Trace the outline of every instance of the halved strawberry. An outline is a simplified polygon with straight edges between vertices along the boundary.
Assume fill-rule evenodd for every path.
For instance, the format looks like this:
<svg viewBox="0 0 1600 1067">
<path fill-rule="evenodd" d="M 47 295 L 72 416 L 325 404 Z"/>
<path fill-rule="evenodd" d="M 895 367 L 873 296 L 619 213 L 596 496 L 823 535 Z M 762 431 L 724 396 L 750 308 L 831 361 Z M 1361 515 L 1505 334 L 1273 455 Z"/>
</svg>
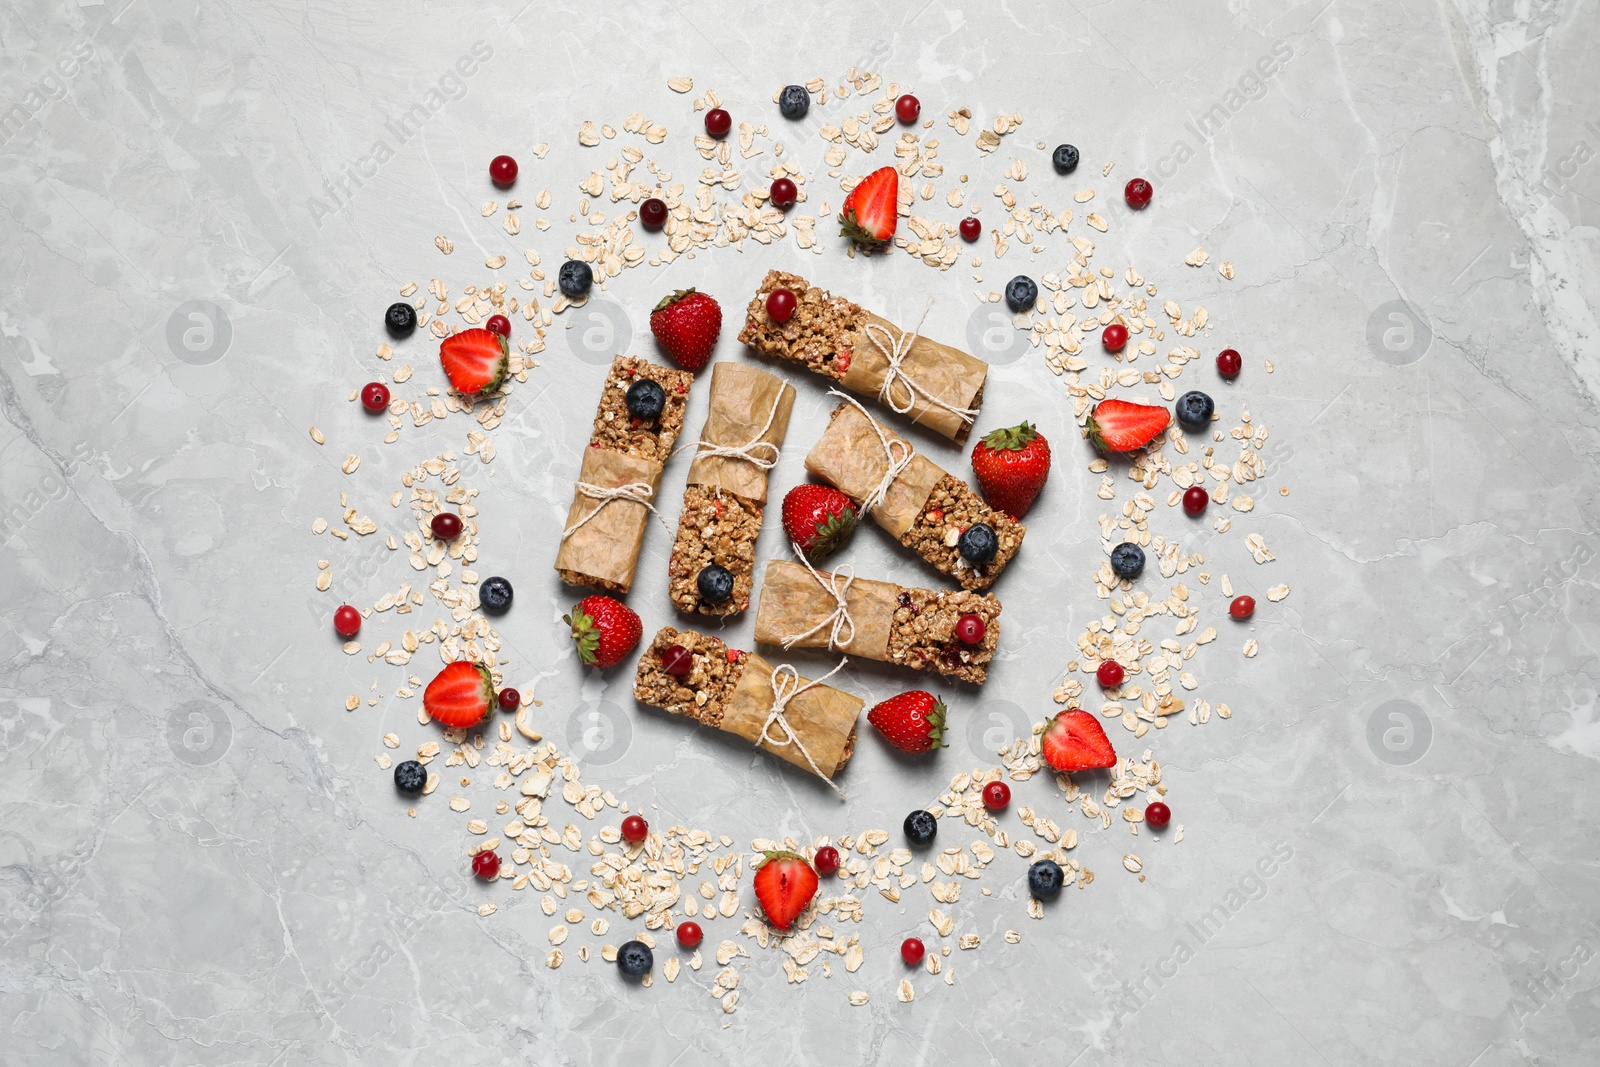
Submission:
<svg viewBox="0 0 1600 1067">
<path fill-rule="evenodd" d="M 1045 730 L 1041 739 L 1041 751 L 1047 763 L 1057 771 L 1070 772 L 1094 768 L 1110 768 L 1116 764 L 1116 754 L 1100 723 L 1091 713 L 1077 708 L 1060 712 Z"/>
<path fill-rule="evenodd" d="M 842 225 L 841 234 L 871 251 L 886 246 L 896 231 L 898 206 L 898 172 L 893 166 L 885 166 L 871 173 L 852 189 L 845 199 L 839 219 Z"/>
<path fill-rule="evenodd" d="M 465 659 L 446 665 L 428 685 L 424 694 L 424 708 L 431 717 L 445 727 L 466 728 L 476 725 L 486 717 L 496 698 L 492 677 L 486 666 Z"/>
<path fill-rule="evenodd" d="M 1170 422 L 1170 414 L 1165 407 L 1140 404 L 1117 399 L 1106 399 L 1097 404 L 1090 416 L 1085 429 L 1086 436 L 1097 449 L 1113 452 L 1129 452 L 1144 447 L 1166 430 Z"/>
<path fill-rule="evenodd" d="M 456 333 L 444 339 L 440 348 L 441 363 L 453 387 L 465 397 L 490 395 L 499 388 L 508 370 L 509 356 L 509 338 L 481 328 L 473 328 Z"/>
<path fill-rule="evenodd" d="M 806 860 L 793 852 L 780 851 L 764 853 L 766 860 L 756 872 L 753 881 L 756 896 L 772 925 L 780 930 L 787 930 L 810 902 L 818 887 L 818 875 Z"/>
</svg>

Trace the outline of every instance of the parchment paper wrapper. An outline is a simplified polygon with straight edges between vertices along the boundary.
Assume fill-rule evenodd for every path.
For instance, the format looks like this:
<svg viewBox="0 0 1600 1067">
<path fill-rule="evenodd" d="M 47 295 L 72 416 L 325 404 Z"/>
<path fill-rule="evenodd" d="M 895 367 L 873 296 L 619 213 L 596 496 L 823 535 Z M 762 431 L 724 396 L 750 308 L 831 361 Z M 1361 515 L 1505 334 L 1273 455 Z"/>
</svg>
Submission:
<svg viewBox="0 0 1600 1067">
<path fill-rule="evenodd" d="M 853 755 L 857 719 L 865 701 L 821 683 L 790 700 L 783 716 L 825 777 L 833 779 Z M 777 747 L 757 742 L 774 701 L 771 682 L 774 666 L 757 654 L 746 653 L 744 668 L 722 717 L 720 729 L 742 737 L 794 765 L 811 770 L 805 755 L 794 742 Z M 775 724 L 767 735 L 781 740 L 786 737 L 781 725 Z M 801 676 L 798 685 L 805 686 L 809 680 Z"/>
<path fill-rule="evenodd" d="M 700 437 L 703 444 L 740 448 L 756 437 L 771 414 L 772 422 L 759 439 L 780 448 L 784 440 L 795 398 L 795 390 L 781 380 L 754 367 L 742 363 L 716 362 L 712 368 L 708 416 Z M 769 471 L 738 457 L 696 456 L 689 469 L 687 482 L 727 491 L 761 504 L 765 504 Z M 763 459 L 772 459 L 772 449 L 758 448 L 754 454 Z"/>
<path fill-rule="evenodd" d="M 755 622 L 755 640 L 760 643 L 780 647 L 790 638 L 810 630 L 834 613 L 838 601 L 815 580 L 802 564 L 785 560 L 772 560 L 766 569 Z M 854 624 L 854 634 L 847 645 L 836 646 L 838 651 L 877 661 L 890 661 L 889 641 L 901 586 L 896 584 L 856 578 L 847 589 L 844 597 Z M 832 628 L 832 622 L 794 643 L 791 648 L 827 648 Z M 831 575 L 822 571 L 823 582 L 831 582 Z"/>
<path fill-rule="evenodd" d="M 868 417 L 853 405 L 844 404 L 804 461 L 807 470 L 837 488 L 858 503 L 877 488 L 889 468 L 889 459 Z M 910 528 L 921 513 L 931 493 L 946 472 L 918 453 L 891 485 L 882 504 L 870 513 L 877 523 L 897 538 Z M 885 436 L 892 442 L 900 438 L 884 427 Z"/>
<path fill-rule="evenodd" d="M 625 593 L 631 588 L 646 527 L 653 520 L 648 509 L 632 499 L 597 500 L 576 490 L 564 531 L 600 508 L 600 512 L 562 541 L 554 566 L 568 584 L 592 585 Z M 587 447 L 577 481 L 603 488 L 612 488 L 643 482 L 658 491 L 663 469 L 660 463 L 607 449 Z"/>
<path fill-rule="evenodd" d="M 967 439 L 974 422 L 925 398 L 926 393 L 955 408 L 974 409 L 979 408 L 989 364 L 957 349 L 917 335 L 900 367 L 903 374 L 915 381 L 922 393 L 911 393 L 899 379 L 889 393 L 896 406 L 904 406 L 908 398 L 912 404 L 905 417 L 961 444 Z M 866 324 L 886 330 L 891 344 L 899 340 L 905 330 L 869 312 L 864 312 L 865 319 L 850 364 L 840 382 L 849 391 L 884 402 L 879 395 L 890 365 L 878 342 L 884 339 L 877 329 L 867 331 Z"/>
</svg>

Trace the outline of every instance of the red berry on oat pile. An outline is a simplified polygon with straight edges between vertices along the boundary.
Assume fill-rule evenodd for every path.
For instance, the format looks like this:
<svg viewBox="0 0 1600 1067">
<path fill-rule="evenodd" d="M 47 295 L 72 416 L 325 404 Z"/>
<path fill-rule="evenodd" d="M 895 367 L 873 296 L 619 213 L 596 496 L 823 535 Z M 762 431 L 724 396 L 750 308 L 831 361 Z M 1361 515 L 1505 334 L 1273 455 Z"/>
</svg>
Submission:
<svg viewBox="0 0 1600 1067">
<path fill-rule="evenodd" d="M 970 216 L 961 221 L 959 225 L 960 236 L 969 243 L 974 242 L 978 239 L 982 231 L 982 224 L 978 218 Z"/>
<path fill-rule="evenodd" d="M 584 664 L 604 669 L 613 666 L 634 649 L 643 633 L 639 616 L 628 606 L 609 596 L 592 595 L 585 598 L 562 620 L 568 624 L 581 660 Z"/>
<path fill-rule="evenodd" d="M 983 619 L 977 615 L 968 613 L 960 617 L 955 624 L 954 629 L 955 636 L 964 644 L 977 645 L 983 641 L 986 631 L 986 626 Z"/>
<path fill-rule="evenodd" d="M 362 621 L 362 617 L 358 609 L 350 605 L 343 605 L 334 612 L 333 622 L 336 632 L 347 639 L 355 637 L 359 632 Z"/>
<path fill-rule="evenodd" d="M 676 938 L 680 946 L 691 949 L 696 947 L 703 941 L 703 930 L 695 921 L 684 921 L 676 927 Z"/>
<path fill-rule="evenodd" d="M 790 207 L 798 200 L 798 190 L 796 185 L 791 179 L 784 177 L 773 181 L 769 190 L 769 198 L 773 206 L 781 210 Z"/>
<path fill-rule="evenodd" d="M 671 645 L 662 653 L 662 667 L 667 673 L 676 677 L 683 677 L 691 672 L 693 665 L 693 655 L 682 645 Z"/>
<path fill-rule="evenodd" d="M 1201 486 L 1190 486 L 1184 493 L 1182 499 L 1183 510 L 1193 517 L 1202 514 L 1206 509 L 1209 502 L 1209 493 Z"/>
<path fill-rule="evenodd" d="M 443 512 L 432 517 L 430 524 L 430 528 L 435 538 L 442 540 L 453 540 L 462 533 L 463 525 L 461 518 L 454 513 Z"/>
<path fill-rule="evenodd" d="M 996 811 L 1004 810 L 1009 804 L 1011 797 L 1011 791 L 1008 785 L 1002 781 L 996 780 L 986 784 L 982 792 L 982 800 L 987 810 Z"/>
<path fill-rule="evenodd" d="M 1128 340 L 1128 331 L 1124 325 L 1117 323 L 1111 323 L 1105 327 L 1102 333 L 1102 345 L 1105 350 L 1113 353 L 1122 351 Z"/>
<path fill-rule="evenodd" d="M 500 690 L 497 696 L 497 702 L 501 710 L 507 712 L 515 712 L 521 705 L 521 696 L 518 690 L 508 687 Z"/>
<path fill-rule="evenodd" d="M 918 966 L 925 957 L 926 950 L 922 940 L 912 937 L 904 940 L 901 947 L 901 955 L 904 962 L 909 966 Z"/>
<path fill-rule="evenodd" d="M 791 290 L 779 288 L 769 293 L 766 302 L 767 314 L 772 321 L 780 324 L 788 322 L 792 317 L 797 307 L 797 300 Z"/>
<path fill-rule="evenodd" d="M 1103 688 L 1112 689 L 1120 686 L 1125 678 L 1125 669 L 1116 660 L 1106 660 L 1099 665 L 1096 673 L 1097 681 Z"/>
<path fill-rule="evenodd" d="M 389 405 L 391 397 L 390 391 L 384 383 L 375 381 L 367 384 L 362 388 L 360 396 L 361 402 L 364 408 L 368 413 L 377 414 L 386 410 Z"/>
<path fill-rule="evenodd" d="M 1246 620 L 1252 617 L 1255 609 L 1255 599 L 1247 594 L 1236 597 L 1229 605 L 1229 615 L 1236 620 Z"/>
<path fill-rule="evenodd" d="M 725 137 L 730 131 L 732 126 L 731 115 L 725 110 L 718 107 L 707 112 L 704 121 L 705 128 L 708 134 L 715 138 Z"/>
<path fill-rule="evenodd" d="M 1218 372 L 1224 379 L 1232 379 L 1238 376 L 1242 368 L 1242 359 L 1239 352 L 1230 348 L 1222 350 L 1218 355 L 1216 361 Z"/>
<path fill-rule="evenodd" d="M 514 183 L 518 174 L 518 166 L 514 158 L 501 154 L 492 159 L 489 168 L 489 173 L 492 183 L 502 188 L 508 187 Z"/>
<path fill-rule="evenodd" d="M 920 116 L 920 101 L 912 94 L 903 94 L 896 100 L 895 109 L 898 120 L 903 124 L 909 125 L 915 123 Z"/>
<path fill-rule="evenodd" d="M 640 205 L 638 211 L 640 223 L 648 230 L 657 231 L 663 228 L 668 216 L 668 209 L 665 202 L 658 198 L 652 197 L 644 200 Z"/>
<path fill-rule="evenodd" d="M 1141 178 L 1134 178 L 1127 183 L 1124 191 L 1125 199 L 1129 206 L 1135 209 L 1142 209 L 1150 203 L 1153 195 L 1153 188 L 1149 182 Z"/>
<path fill-rule="evenodd" d="M 472 858 L 471 865 L 473 873 L 480 879 L 488 880 L 497 877 L 501 862 L 497 854 L 491 850 L 478 851 Z"/>
<path fill-rule="evenodd" d="M 658 302 L 650 315 L 650 328 L 655 339 L 680 368 L 693 372 L 701 370 L 712 358 L 722 322 L 720 304 L 710 296 L 691 288 L 675 291 Z"/>
<path fill-rule="evenodd" d="M 1171 813 L 1169 806 L 1162 802 L 1156 801 L 1147 805 L 1144 812 L 1145 821 L 1152 829 L 1157 830 L 1163 829 L 1170 823 Z"/>
<path fill-rule="evenodd" d="M 621 834 L 624 840 L 636 844 L 645 840 L 648 834 L 648 823 L 643 817 L 633 814 L 626 817 L 621 823 Z"/>
<path fill-rule="evenodd" d="M 837 849 L 831 845 L 817 848 L 813 861 L 813 866 L 820 875 L 833 875 L 840 867 L 840 855 Z"/>
<path fill-rule="evenodd" d="M 485 329 L 499 336 L 509 338 L 511 333 L 511 325 L 509 320 L 505 315 L 497 314 L 489 317 L 485 324 Z"/>
</svg>

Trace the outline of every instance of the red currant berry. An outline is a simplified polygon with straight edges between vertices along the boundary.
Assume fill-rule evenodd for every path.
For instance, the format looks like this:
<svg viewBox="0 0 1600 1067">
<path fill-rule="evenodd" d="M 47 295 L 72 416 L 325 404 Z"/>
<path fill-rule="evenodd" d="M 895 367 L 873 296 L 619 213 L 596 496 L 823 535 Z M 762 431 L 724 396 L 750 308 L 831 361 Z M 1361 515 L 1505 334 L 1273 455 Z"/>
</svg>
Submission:
<svg viewBox="0 0 1600 1067">
<path fill-rule="evenodd" d="M 773 181 L 769 190 L 769 198 L 773 206 L 780 209 L 786 209 L 794 204 L 798 197 L 798 190 L 796 185 L 790 178 L 778 178 Z"/>
<path fill-rule="evenodd" d="M 1229 348 L 1219 353 L 1216 362 L 1219 374 L 1226 379 L 1233 379 L 1239 374 L 1242 368 L 1242 358 L 1236 350 Z"/>
<path fill-rule="evenodd" d="M 1142 209 L 1150 203 L 1153 195 L 1153 188 L 1149 182 L 1141 178 L 1134 178 L 1126 184 L 1124 193 L 1127 204 L 1134 209 Z"/>
<path fill-rule="evenodd" d="M 961 221 L 959 225 L 960 236 L 969 243 L 974 242 L 978 239 L 982 231 L 982 224 L 978 218 L 970 216 Z"/>
<path fill-rule="evenodd" d="M 463 527 L 462 521 L 458 515 L 448 512 L 442 512 L 432 518 L 430 525 L 431 530 L 435 538 L 442 540 L 453 540 L 461 534 Z"/>
<path fill-rule="evenodd" d="M 834 846 L 824 846 L 817 849 L 813 861 L 813 866 L 819 875 L 831 875 L 839 869 L 840 863 L 840 854 Z"/>
<path fill-rule="evenodd" d="M 703 941 L 703 932 L 698 923 L 691 921 L 683 921 L 676 929 L 676 939 L 682 947 L 692 949 L 698 946 Z"/>
<path fill-rule="evenodd" d="M 627 816 L 621 824 L 621 833 L 624 840 L 635 844 L 644 841 L 648 834 L 648 822 L 642 817 L 636 814 Z"/>
<path fill-rule="evenodd" d="M 719 108 L 707 111 L 704 122 L 705 128 L 708 134 L 715 138 L 725 137 L 730 131 L 732 126 L 731 116 L 726 110 Z"/>
<path fill-rule="evenodd" d="M 390 391 L 384 383 L 375 381 L 369 383 L 362 388 L 360 396 L 361 402 L 364 408 L 368 413 L 375 414 L 381 413 L 386 410 L 389 405 L 391 397 Z"/>
<path fill-rule="evenodd" d="M 996 780 L 986 784 L 982 792 L 982 799 L 985 807 L 992 811 L 1004 810 L 1009 804 L 1011 797 L 1011 791 L 1008 785 L 1002 781 Z"/>
<path fill-rule="evenodd" d="M 518 690 L 508 687 L 500 690 L 497 696 L 498 705 L 503 712 L 515 712 L 521 704 L 521 697 Z"/>
<path fill-rule="evenodd" d="M 904 94 L 896 100 L 895 108 L 897 117 L 902 124 L 910 125 L 916 122 L 920 116 L 920 102 L 914 95 Z"/>
<path fill-rule="evenodd" d="M 786 323 L 791 319 L 797 307 L 797 301 L 793 293 L 786 289 L 775 289 L 767 296 L 766 307 L 769 316 L 775 323 Z"/>
<path fill-rule="evenodd" d="M 485 323 L 485 328 L 492 333 L 504 337 L 509 337 L 511 332 L 511 323 L 505 315 L 496 314 L 489 317 Z"/>
<path fill-rule="evenodd" d="M 668 208 L 662 199 L 652 197 L 644 200 L 640 205 L 638 212 L 640 222 L 648 231 L 659 231 L 664 225 L 668 216 Z"/>
<path fill-rule="evenodd" d="M 682 677 L 689 673 L 693 665 L 693 656 L 686 648 L 680 645 L 671 645 L 662 653 L 662 666 L 667 673 L 676 677 Z"/>
<path fill-rule="evenodd" d="M 1209 502 L 1209 493 L 1201 486 L 1192 486 L 1183 492 L 1182 505 L 1185 512 L 1192 516 L 1198 516 L 1205 511 Z"/>
<path fill-rule="evenodd" d="M 1112 689 L 1119 687 L 1125 679 L 1125 670 L 1116 660 L 1106 660 L 1099 665 L 1096 673 L 1097 681 L 1103 688 Z"/>
<path fill-rule="evenodd" d="M 920 939 L 913 937 L 904 940 L 901 947 L 901 955 L 904 962 L 909 966 L 916 966 L 922 962 L 926 952 L 924 944 Z"/>
<path fill-rule="evenodd" d="M 965 614 L 958 619 L 954 628 L 955 636 L 962 642 L 969 645 L 977 645 L 983 641 L 986 631 L 986 626 L 983 619 L 974 614 Z"/>
<path fill-rule="evenodd" d="M 488 880 L 497 877 L 501 863 L 500 859 L 494 851 L 486 850 L 476 853 L 472 858 L 471 865 L 473 873 L 480 879 Z"/>
<path fill-rule="evenodd" d="M 347 639 L 355 637 L 359 632 L 362 622 L 362 617 L 358 609 L 350 605 L 341 605 L 334 614 L 334 625 L 336 632 Z"/>
<path fill-rule="evenodd" d="M 1144 814 L 1146 823 L 1154 830 L 1161 830 L 1169 824 L 1171 817 L 1170 807 L 1163 802 L 1157 801 L 1147 805 Z"/>
<path fill-rule="evenodd" d="M 1229 607 L 1229 615 L 1236 620 L 1246 620 L 1252 617 L 1255 609 L 1255 599 L 1248 595 L 1242 595 L 1233 599 Z"/>
<path fill-rule="evenodd" d="M 1120 352 L 1125 346 L 1128 340 L 1128 331 L 1124 325 L 1117 323 L 1111 323 L 1105 327 L 1102 333 L 1102 346 L 1109 352 Z"/>
<path fill-rule="evenodd" d="M 508 187 L 514 183 L 518 174 L 518 166 L 515 160 L 508 155 L 498 155 L 492 159 L 489 168 L 489 173 L 492 183 L 502 188 Z"/>
</svg>

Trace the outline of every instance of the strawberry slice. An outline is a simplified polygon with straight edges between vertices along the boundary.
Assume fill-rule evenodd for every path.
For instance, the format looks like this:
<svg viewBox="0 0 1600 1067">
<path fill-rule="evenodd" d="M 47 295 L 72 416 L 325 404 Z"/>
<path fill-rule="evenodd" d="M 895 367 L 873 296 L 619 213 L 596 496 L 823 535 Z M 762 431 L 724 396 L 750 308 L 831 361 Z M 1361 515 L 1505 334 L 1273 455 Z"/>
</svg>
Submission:
<svg viewBox="0 0 1600 1067">
<path fill-rule="evenodd" d="M 818 889 L 818 874 L 805 859 L 791 851 L 765 852 L 765 861 L 755 874 L 753 881 L 756 897 L 772 925 L 780 930 L 788 930 L 794 921 L 805 909 Z"/>
<path fill-rule="evenodd" d="M 848 237 L 867 250 L 881 249 L 889 243 L 896 231 L 898 206 L 898 173 L 893 166 L 885 166 L 871 173 L 852 189 L 845 199 L 839 219 L 842 225 L 841 235 Z"/>
<path fill-rule="evenodd" d="M 507 372 L 509 361 L 509 338 L 481 328 L 473 328 L 456 333 L 444 339 L 440 348 L 441 363 L 453 387 L 466 397 L 485 396 L 494 392 L 500 387 Z"/>
<path fill-rule="evenodd" d="M 1085 431 L 1088 438 L 1098 450 L 1114 452 L 1129 452 L 1144 447 L 1166 430 L 1170 422 L 1170 414 L 1165 407 L 1146 405 L 1115 399 L 1106 399 L 1097 404 L 1088 420 Z"/>
<path fill-rule="evenodd" d="M 1109 768 L 1115 765 L 1117 758 L 1111 743 L 1097 719 L 1091 713 L 1078 709 L 1061 711 L 1048 725 L 1041 739 L 1041 752 L 1048 764 L 1057 771 L 1070 772 L 1095 768 Z"/>
<path fill-rule="evenodd" d="M 465 660 L 449 663 L 428 685 L 424 694 L 424 708 L 434 720 L 448 728 L 467 728 L 477 724 L 485 718 L 496 698 L 492 678 L 488 668 L 480 664 Z"/>
</svg>

